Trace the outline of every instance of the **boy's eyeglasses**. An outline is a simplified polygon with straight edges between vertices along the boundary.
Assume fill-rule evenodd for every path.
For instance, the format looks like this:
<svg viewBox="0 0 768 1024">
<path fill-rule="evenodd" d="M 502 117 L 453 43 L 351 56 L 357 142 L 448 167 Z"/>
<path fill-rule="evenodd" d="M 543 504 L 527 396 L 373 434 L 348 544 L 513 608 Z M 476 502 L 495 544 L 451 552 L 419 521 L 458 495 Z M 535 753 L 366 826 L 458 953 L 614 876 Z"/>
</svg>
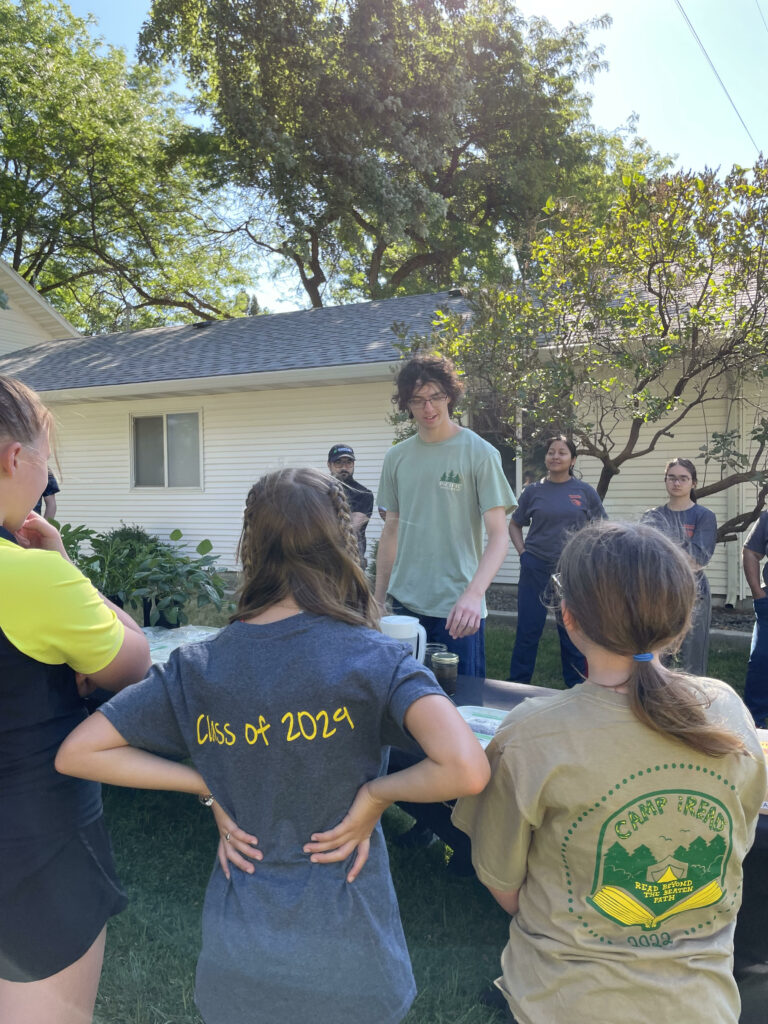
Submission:
<svg viewBox="0 0 768 1024">
<path fill-rule="evenodd" d="M 563 590 L 562 582 L 560 573 L 554 573 L 550 578 L 555 595 L 559 598 L 562 598 Z"/>
<path fill-rule="evenodd" d="M 447 395 L 443 393 L 437 393 L 425 398 L 412 398 L 408 404 L 411 409 L 423 410 L 428 403 L 434 406 L 439 405 L 447 401 Z"/>
<path fill-rule="evenodd" d="M 667 475 L 665 478 L 666 481 L 674 483 L 680 483 L 684 484 L 690 482 L 692 482 L 692 478 L 689 476 L 679 476 Z"/>
</svg>

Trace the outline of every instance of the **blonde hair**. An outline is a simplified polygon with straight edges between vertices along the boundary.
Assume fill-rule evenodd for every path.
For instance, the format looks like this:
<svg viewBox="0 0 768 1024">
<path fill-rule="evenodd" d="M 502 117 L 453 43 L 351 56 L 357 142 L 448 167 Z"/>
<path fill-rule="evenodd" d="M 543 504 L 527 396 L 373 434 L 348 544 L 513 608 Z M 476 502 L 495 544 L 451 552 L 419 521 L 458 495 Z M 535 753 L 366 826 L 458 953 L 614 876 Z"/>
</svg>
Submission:
<svg viewBox="0 0 768 1024">
<path fill-rule="evenodd" d="M 232 620 L 255 615 L 281 600 L 292 597 L 302 610 L 331 617 L 350 624 L 378 628 L 372 595 L 360 563 L 359 551 L 343 486 L 334 478 L 309 468 L 288 468 L 266 475 L 254 484 L 247 497 L 242 531 L 238 547 L 238 556 L 243 565 L 244 579 L 238 595 L 237 610 Z"/>
<path fill-rule="evenodd" d="M 0 375 L 0 441 L 17 441 L 29 445 L 35 441 L 43 430 L 47 430 L 51 443 L 53 440 L 53 419 L 52 415 L 37 394 L 16 378 Z"/>
<path fill-rule="evenodd" d="M 559 564 L 563 600 L 581 632 L 594 643 L 611 652 L 625 656 L 674 649 L 689 626 L 696 596 L 696 580 L 687 558 L 671 540 L 652 527 L 595 520 L 573 535 L 565 546 Z M 747 753 L 741 737 L 714 723 L 705 714 L 711 702 L 697 678 L 659 666 L 655 661 L 634 661 L 627 682 L 632 710 L 639 720 L 657 732 L 677 738 L 702 753 L 718 756 L 736 752 Z"/>
</svg>

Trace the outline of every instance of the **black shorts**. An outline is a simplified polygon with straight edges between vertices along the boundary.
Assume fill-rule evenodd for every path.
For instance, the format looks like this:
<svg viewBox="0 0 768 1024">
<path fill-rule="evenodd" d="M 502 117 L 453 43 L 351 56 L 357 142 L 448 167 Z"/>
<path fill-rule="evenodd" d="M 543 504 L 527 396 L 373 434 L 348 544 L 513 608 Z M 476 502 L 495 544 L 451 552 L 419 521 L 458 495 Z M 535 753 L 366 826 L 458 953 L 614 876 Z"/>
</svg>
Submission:
<svg viewBox="0 0 768 1024">
<path fill-rule="evenodd" d="M 109 836 L 102 816 L 95 821 L 65 836 L 41 837 L 34 840 L 0 842 L 0 978 L 16 982 L 32 982 L 52 976 L 78 960 L 93 944 L 109 917 L 121 911 L 127 902 L 116 874 Z"/>
</svg>

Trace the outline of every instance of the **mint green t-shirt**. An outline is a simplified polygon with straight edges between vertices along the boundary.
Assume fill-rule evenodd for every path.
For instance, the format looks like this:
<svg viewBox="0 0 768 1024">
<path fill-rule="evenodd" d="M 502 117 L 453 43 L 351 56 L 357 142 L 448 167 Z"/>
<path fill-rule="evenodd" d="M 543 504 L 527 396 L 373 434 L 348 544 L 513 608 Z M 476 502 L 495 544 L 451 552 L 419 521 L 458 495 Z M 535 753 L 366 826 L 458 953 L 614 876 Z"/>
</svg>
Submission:
<svg viewBox="0 0 768 1024">
<path fill-rule="evenodd" d="M 377 505 L 399 515 L 397 552 L 387 593 L 410 609 L 423 615 L 445 618 L 476 572 L 483 550 L 483 514 L 492 508 L 503 507 L 507 513 L 517 506 L 515 496 L 503 472 L 499 452 L 471 430 L 464 428 L 443 442 L 425 443 L 416 435 L 391 448 L 385 455 L 377 498 Z"/>
</svg>

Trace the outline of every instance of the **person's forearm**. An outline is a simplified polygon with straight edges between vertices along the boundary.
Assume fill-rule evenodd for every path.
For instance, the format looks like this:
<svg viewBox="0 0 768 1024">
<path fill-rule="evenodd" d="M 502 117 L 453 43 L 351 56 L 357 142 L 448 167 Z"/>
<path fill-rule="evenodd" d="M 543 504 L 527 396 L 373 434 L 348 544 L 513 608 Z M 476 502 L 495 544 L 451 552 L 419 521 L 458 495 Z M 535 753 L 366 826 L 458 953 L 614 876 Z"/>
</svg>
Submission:
<svg viewBox="0 0 768 1024">
<path fill-rule="evenodd" d="M 744 547 L 742 554 L 743 566 L 744 573 L 754 599 L 763 599 L 766 595 L 761 583 L 760 572 L 760 557 L 758 553 Z"/>
<path fill-rule="evenodd" d="M 357 534 L 368 523 L 369 517 L 360 512 L 352 512 L 350 518 L 352 528 Z"/>
<path fill-rule="evenodd" d="M 509 538 L 506 529 L 489 537 L 487 545 L 478 565 L 477 569 L 466 589 L 466 592 L 482 597 L 490 586 L 504 561 L 509 549 Z"/>
<path fill-rule="evenodd" d="M 428 758 L 400 771 L 374 779 L 368 785 L 369 793 L 385 807 L 396 802 L 432 803 L 455 799 L 461 796 L 479 793 L 486 786 L 490 773 L 487 761 L 473 756 L 474 750 L 466 757 L 458 756 L 450 762 L 440 764 Z"/>
<path fill-rule="evenodd" d="M 65 739 L 56 758 L 56 770 L 63 774 L 119 786 L 197 794 L 207 793 L 207 789 L 202 777 L 194 768 L 130 746 L 124 746 L 103 750 L 69 750 Z"/>
<path fill-rule="evenodd" d="M 397 524 L 392 529 L 392 517 L 389 515 L 382 532 L 376 558 L 376 568 L 375 599 L 379 605 L 383 607 L 386 601 L 388 586 L 397 551 Z"/>
<path fill-rule="evenodd" d="M 508 530 L 509 536 L 514 547 L 518 555 L 522 554 L 525 549 L 524 539 L 522 529 L 514 520 L 510 520 Z"/>
</svg>

